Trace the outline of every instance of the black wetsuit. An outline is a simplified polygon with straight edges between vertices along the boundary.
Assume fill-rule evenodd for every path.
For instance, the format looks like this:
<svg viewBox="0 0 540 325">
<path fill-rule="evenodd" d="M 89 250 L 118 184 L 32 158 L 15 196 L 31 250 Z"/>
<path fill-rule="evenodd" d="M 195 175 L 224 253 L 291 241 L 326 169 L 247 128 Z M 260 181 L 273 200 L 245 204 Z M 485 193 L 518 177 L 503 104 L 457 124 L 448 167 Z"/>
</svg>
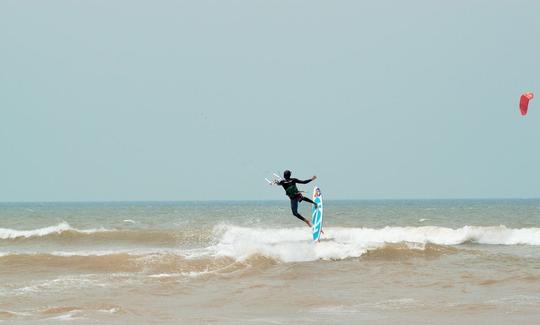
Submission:
<svg viewBox="0 0 540 325">
<path fill-rule="evenodd" d="M 288 178 L 290 179 L 281 180 L 277 184 L 283 187 L 287 195 L 290 199 L 291 203 L 291 208 L 293 215 L 300 219 L 305 221 L 304 217 L 301 216 L 298 212 L 298 203 L 302 201 L 306 201 L 315 205 L 315 204 L 311 199 L 304 197 L 298 189 L 296 185 L 297 183 L 302 184 L 306 184 L 312 181 L 311 179 L 306 180 L 302 181 L 295 178 Z"/>
</svg>

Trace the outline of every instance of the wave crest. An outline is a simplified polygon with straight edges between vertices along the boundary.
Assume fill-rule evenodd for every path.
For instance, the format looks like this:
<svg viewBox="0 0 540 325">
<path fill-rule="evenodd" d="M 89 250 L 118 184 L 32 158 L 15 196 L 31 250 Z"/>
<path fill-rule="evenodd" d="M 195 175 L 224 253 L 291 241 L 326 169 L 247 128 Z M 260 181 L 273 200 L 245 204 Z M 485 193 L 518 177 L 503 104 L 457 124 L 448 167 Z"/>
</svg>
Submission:
<svg viewBox="0 0 540 325">
<path fill-rule="evenodd" d="M 31 242 L 51 242 L 65 244 L 84 244 L 85 246 L 96 244 L 125 242 L 133 244 L 152 245 L 173 247 L 187 243 L 193 245 L 207 243 L 212 237 L 212 231 L 209 229 L 184 229 L 180 230 L 174 229 L 108 229 L 104 228 L 82 229 L 71 227 L 67 222 L 63 222 L 57 225 L 31 230 L 19 230 L 0 228 L 0 240 L 8 240 L 14 243 Z"/>
<path fill-rule="evenodd" d="M 501 225 L 488 227 L 474 226 L 466 226 L 455 229 L 444 227 L 429 226 L 421 227 L 386 227 L 377 229 L 371 228 L 325 228 L 325 234 L 322 241 L 316 244 L 309 240 L 309 230 L 305 228 L 271 229 L 237 227 L 233 226 L 222 226 L 215 229 L 221 236 L 218 244 L 213 247 L 216 255 L 230 257 L 241 260 L 257 254 L 274 258 L 287 262 L 311 261 L 318 259 L 342 259 L 360 257 L 369 251 L 386 247 L 390 244 L 408 243 L 408 249 L 416 249 L 425 250 L 427 245 L 452 246 L 470 242 L 480 244 L 503 245 L 540 245 L 540 228 L 530 228 L 514 229 Z M 388 254 L 396 254 L 395 249 Z"/>
<path fill-rule="evenodd" d="M 18 230 L 6 228 L 0 228 L 0 239 L 15 239 L 22 238 L 41 237 L 46 236 L 52 234 L 59 234 L 69 231 L 84 234 L 89 234 L 99 232 L 103 232 L 110 231 L 104 228 L 82 230 L 75 228 L 71 227 L 67 222 L 62 222 L 57 225 L 30 230 Z"/>
</svg>

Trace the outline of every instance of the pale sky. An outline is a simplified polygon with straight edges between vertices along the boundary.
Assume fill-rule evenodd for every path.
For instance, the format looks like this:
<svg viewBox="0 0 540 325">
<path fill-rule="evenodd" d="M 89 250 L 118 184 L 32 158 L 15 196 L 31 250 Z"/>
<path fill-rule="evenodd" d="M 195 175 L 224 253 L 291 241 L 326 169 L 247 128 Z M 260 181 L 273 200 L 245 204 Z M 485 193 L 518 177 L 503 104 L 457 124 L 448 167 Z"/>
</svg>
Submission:
<svg viewBox="0 0 540 325">
<path fill-rule="evenodd" d="M 311 0 L 119 1 L 36 1 L 2 0 L 0 4 L 0 201 L 229 200 L 285 199 L 282 189 L 268 186 L 263 178 L 290 168 L 296 178 L 307 178 L 315 173 L 327 199 L 461 198 L 540 197 L 540 1 L 435 1 L 315 1 Z M 527 117 L 519 116 L 518 96 L 526 90 L 536 92 Z"/>
</svg>

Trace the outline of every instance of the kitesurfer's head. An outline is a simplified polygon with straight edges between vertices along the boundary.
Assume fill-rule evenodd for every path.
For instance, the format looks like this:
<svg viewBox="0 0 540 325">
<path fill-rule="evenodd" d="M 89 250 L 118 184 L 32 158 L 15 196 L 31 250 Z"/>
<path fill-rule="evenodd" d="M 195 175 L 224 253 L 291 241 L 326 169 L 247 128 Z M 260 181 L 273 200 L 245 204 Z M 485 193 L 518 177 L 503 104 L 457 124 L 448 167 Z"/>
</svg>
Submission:
<svg viewBox="0 0 540 325">
<path fill-rule="evenodd" d="M 283 174 L 284 178 L 287 180 L 291 178 L 291 171 L 289 170 L 285 170 Z"/>
</svg>

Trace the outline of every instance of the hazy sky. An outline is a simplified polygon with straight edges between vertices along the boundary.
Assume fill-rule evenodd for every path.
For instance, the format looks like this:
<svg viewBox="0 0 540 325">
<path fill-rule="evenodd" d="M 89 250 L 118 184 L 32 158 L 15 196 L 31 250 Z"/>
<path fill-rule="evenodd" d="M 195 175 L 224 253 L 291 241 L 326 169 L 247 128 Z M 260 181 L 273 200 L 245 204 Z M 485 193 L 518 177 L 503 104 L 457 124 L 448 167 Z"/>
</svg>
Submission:
<svg viewBox="0 0 540 325">
<path fill-rule="evenodd" d="M 264 178 L 288 168 L 300 179 L 316 174 L 327 199 L 540 197 L 540 1 L 436 1 L 316 1 L 312 0 L 166 1 L 37 1 L 1 0 L 0 11 L 0 201 L 286 199 L 281 189 L 266 185 Z M 521 91 L 537 91 L 527 118 L 520 117 L 517 105 Z"/>
</svg>

